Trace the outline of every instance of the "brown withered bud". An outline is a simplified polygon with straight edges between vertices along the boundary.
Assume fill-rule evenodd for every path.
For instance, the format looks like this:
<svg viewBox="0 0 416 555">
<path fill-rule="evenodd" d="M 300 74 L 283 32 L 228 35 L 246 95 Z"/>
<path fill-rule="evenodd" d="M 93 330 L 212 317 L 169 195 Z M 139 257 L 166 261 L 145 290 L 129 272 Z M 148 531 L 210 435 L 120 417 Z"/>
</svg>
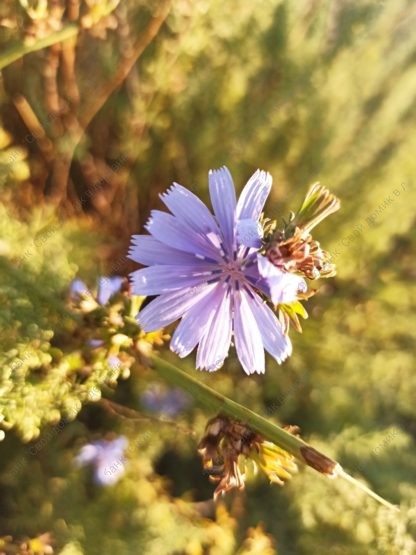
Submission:
<svg viewBox="0 0 416 555">
<path fill-rule="evenodd" d="M 319 472 L 331 476 L 336 476 L 336 471 L 339 466 L 339 464 L 310 446 L 302 446 L 300 449 L 302 456 L 307 464 Z"/>
</svg>

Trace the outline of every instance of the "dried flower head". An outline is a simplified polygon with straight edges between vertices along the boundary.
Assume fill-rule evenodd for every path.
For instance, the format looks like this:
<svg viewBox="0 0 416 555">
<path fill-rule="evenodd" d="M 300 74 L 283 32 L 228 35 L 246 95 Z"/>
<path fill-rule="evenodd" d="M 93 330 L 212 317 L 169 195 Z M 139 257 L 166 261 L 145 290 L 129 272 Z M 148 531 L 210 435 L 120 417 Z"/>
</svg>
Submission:
<svg viewBox="0 0 416 555">
<path fill-rule="evenodd" d="M 271 233 L 266 240 L 266 255 L 273 265 L 282 270 L 299 274 L 311 280 L 331 277 L 336 274 L 336 269 L 334 264 L 330 262 L 330 254 L 320 247 L 320 243 L 313 238 L 310 231 L 324 219 L 339 209 L 340 205 L 339 199 L 332 194 L 324 187 L 317 183 L 310 188 L 297 214 L 292 213 L 284 228 Z"/>
<path fill-rule="evenodd" d="M 303 231 L 298 227 L 296 227 L 292 236 L 285 240 L 285 232 L 280 232 L 276 233 L 267 250 L 267 255 L 272 264 L 279 268 L 288 272 L 300 273 L 307 278 L 312 280 L 320 278 L 328 278 L 336 275 L 336 269 L 334 264 L 329 262 L 330 258 L 329 253 L 321 248 L 319 242 L 313 239 L 310 234 L 304 235 Z"/>
<path fill-rule="evenodd" d="M 265 440 L 259 435 L 242 422 L 220 415 L 208 422 L 204 436 L 197 447 L 202 459 L 204 468 L 209 473 L 211 481 L 216 482 L 217 486 L 214 493 L 214 499 L 223 494 L 233 489 L 244 489 L 246 477 L 250 468 L 255 470 L 260 469 L 265 473 L 271 482 L 283 485 L 285 480 L 291 479 L 291 474 L 297 471 L 297 466 L 294 461 L 294 457 L 286 451 L 273 443 Z"/>
</svg>

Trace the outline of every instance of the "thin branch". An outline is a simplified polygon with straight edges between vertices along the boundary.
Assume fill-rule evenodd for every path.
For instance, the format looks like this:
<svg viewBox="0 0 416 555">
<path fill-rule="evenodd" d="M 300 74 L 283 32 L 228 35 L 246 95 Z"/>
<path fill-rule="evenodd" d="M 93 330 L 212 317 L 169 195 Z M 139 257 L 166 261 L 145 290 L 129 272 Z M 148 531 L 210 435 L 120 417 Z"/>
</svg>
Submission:
<svg viewBox="0 0 416 555">
<path fill-rule="evenodd" d="M 80 8 L 80 4 L 79 0 L 68 0 L 67 3 L 67 14 L 70 21 L 76 21 L 79 17 Z"/>
<path fill-rule="evenodd" d="M 74 112 L 79 103 L 80 95 L 77 82 L 75 69 L 76 55 L 76 39 L 72 39 L 71 41 L 67 41 L 62 44 L 62 50 L 61 54 L 62 58 L 62 64 L 64 88 L 64 92 L 66 97 L 70 103 Z"/>
<path fill-rule="evenodd" d="M 107 410 L 120 417 L 131 420 L 161 424 L 172 426 L 182 433 L 195 437 L 195 432 L 191 429 L 180 426 L 174 421 L 153 417 L 148 415 L 144 415 L 133 409 L 126 407 L 108 399 L 102 398 L 97 402 Z"/>
<path fill-rule="evenodd" d="M 65 151 L 60 168 L 52 175 L 51 184 L 49 195 L 51 201 L 57 204 L 61 201 L 65 193 L 67 185 L 71 163 L 76 148 L 83 136 L 86 129 L 96 115 L 104 105 L 113 92 L 120 87 L 139 58 L 157 35 L 161 27 L 165 21 L 169 13 L 171 5 L 171 0 L 167 0 L 154 16 L 144 33 L 139 38 L 134 45 L 132 55 L 122 61 L 121 65 L 112 80 L 99 91 L 93 101 L 84 109 L 79 118 L 80 125 L 73 132 L 70 137 L 65 139 L 64 144 Z"/>
<path fill-rule="evenodd" d="M 55 44 L 50 47 L 46 54 L 44 66 L 42 71 L 43 75 L 45 101 L 48 111 L 54 119 L 57 118 L 61 111 L 59 91 L 58 90 L 58 71 L 60 59 L 61 48 L 61 44 Z"/>
<path fill-rule="evenodd" d="M 38 147 L 46 161 L 50 162 L 53 157 L 53 153 L 54 149 L 53 144 L 31 106 L 27 100 L 22 94 L 18 94 L 13 99 L 13 103 L 21 118 L 34 139 L 35 139 Z"/>
<path fill-rule="evenodd" d="M 123 82 L 126 78 L 137 61 L 146 49 L 156 37 L 161 27 L 165 21 L 169 13 L 172 1 L 168 0 L 162 6 L 154 16 L 143 35 L 137 40 L 132 49 L 132 54 L 124 59 L 122 64 L 110 83 L 104 86 L 102 90 L 98 92 L 91 104 L 85 108 L 79 119 L 84 133 L 86 128 L 114 91 L 121 86 Z"/>
</svg>

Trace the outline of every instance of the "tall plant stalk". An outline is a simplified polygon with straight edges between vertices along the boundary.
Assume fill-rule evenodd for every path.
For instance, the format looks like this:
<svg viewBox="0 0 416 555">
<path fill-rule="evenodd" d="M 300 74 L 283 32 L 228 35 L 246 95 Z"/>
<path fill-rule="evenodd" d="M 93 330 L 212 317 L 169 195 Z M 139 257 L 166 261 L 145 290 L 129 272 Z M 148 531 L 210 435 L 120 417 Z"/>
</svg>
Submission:
<svg viewBox="0 0 416 555">
<path fill-rule="evenodd" d="M 292 434 L 258 414 L 221 394 L 208 386 L 200 382 L 179 368 L 154 355 L 152 355 L 152 366 L 161 377 L 173 385 L 180 387 L 190 394 L 196 403 L 213 412 L 220 413 L 237 420 L 242 421 L 263 437 L 289 452 L 300 462 L 309 466 L 331 478 L 342 478 L 357 487 L 382 504 L 394 510 L 399 510 L 397 506 L 394 506 L 344 471 L 340 464 L 319 451 L 300 438 Z"/>
</svg>

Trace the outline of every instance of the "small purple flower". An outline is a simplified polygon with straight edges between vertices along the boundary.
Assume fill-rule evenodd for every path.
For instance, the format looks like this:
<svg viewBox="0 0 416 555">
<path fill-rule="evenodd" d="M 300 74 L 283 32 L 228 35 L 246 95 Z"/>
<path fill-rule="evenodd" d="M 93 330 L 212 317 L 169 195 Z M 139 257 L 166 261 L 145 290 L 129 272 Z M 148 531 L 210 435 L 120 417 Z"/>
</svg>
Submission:
<svg viewBox="0 0 416 555">
<path fill-rule="evenodd" d="M 100 339 L 91 339 L 87 341 L 87 345 L 92 349 L 96 349 L 104 345 L 104 341 Z"/>
<path fill-rule="evenodd" d="M 149 411 L 166 415 L 172 417 L 176 415 L 188 406 L 190 401 L 189 397 L 179 388 L 168 389 L 158 384 L 152 384 L 143 392 L 140 398 L 141 403 L 145 409 Z"/>
<path fill-rule="evenodd" d="M 280 363 L 291 354 L 291 343 L 274 313 L 263 300 L 262 295 L 280 303 L 288 303 L 297 299 L 297 292 L 307 289 L 304 280 L 298 276 L 281 271 L 259 254 L 262 232 L 259 219 L 273 182 L 269 173 L 257 170 L 245 186 L 237 203 L 233 180 L 227 167 L 209 172 L 209 190 L 215 218 L 198 197 L 181 185 L 174 184 L 161 198 L 172 214 L 154 210 L 146 226 L 149 235 L 133 235 L 129 258 L 148 267 L 131 274 L 134 295 L 160 295 L 138 313 L 138 322 L 146 332 L 158 330 L 181 318 L 171 341 L 171 349 L 181 357 L 187 356 L 198 344 L 196 367 L 212 371 L 221 367 L 228 353 L 233 336 L 238 357 L 246 373 L 265 373 L 264 348 Z"/>
<path fill-rule="evenodd" d="M 101 305 L 105 305 L 110 299 L 113 295 L 119 292 L 124 281 L 124 278 L 120 276 L 113 276 L 111 277 L 102 277 L 99 279 L 98 286 L 97 300 Z"/>
<path fill-rule="evenodd" d="M 124 452 L 127 446 L 127 439 L 122 436 L 113 440 L 101 440 L 89 443 L 82 448 L 75 460 L 78 466 L 92 465 L 94 472 L 94 481 L 99 485 L 106 486 L 115 484 L 121 477 L 124 473 Z"/>
<path fill-rule="evenodd" d="M 76 279 L 71 282 L 70 289 L 70 298 L 72 299 L 76 299 L 83 296 L 87 296 L 91 295 L 90 291 L 86 285 L 83 281 L 79 279 Z"/>
<path fill-rule="evenodd" d="M 119 276 L 103 277 L 98 278 L 97 293 L 97 300 L 100 305 L 103 305 L 107 304 L 111 297 L 120 291 L 125 278 Z M 79 279 L 76 279 L 72 281 L 70 288 L 70 298 L 73 300 L 77 300 L 85 297 L 94 298 L 91 292 L 83 281 Z"/>
<path fill-rule="evenodd" d="M 108 356 L 107 361 L 110 367 L 115 369 L 119 369 L 121 365 L 121 361 L 119 357 L 115 355 L 112 354 Z"/>
</svg>

